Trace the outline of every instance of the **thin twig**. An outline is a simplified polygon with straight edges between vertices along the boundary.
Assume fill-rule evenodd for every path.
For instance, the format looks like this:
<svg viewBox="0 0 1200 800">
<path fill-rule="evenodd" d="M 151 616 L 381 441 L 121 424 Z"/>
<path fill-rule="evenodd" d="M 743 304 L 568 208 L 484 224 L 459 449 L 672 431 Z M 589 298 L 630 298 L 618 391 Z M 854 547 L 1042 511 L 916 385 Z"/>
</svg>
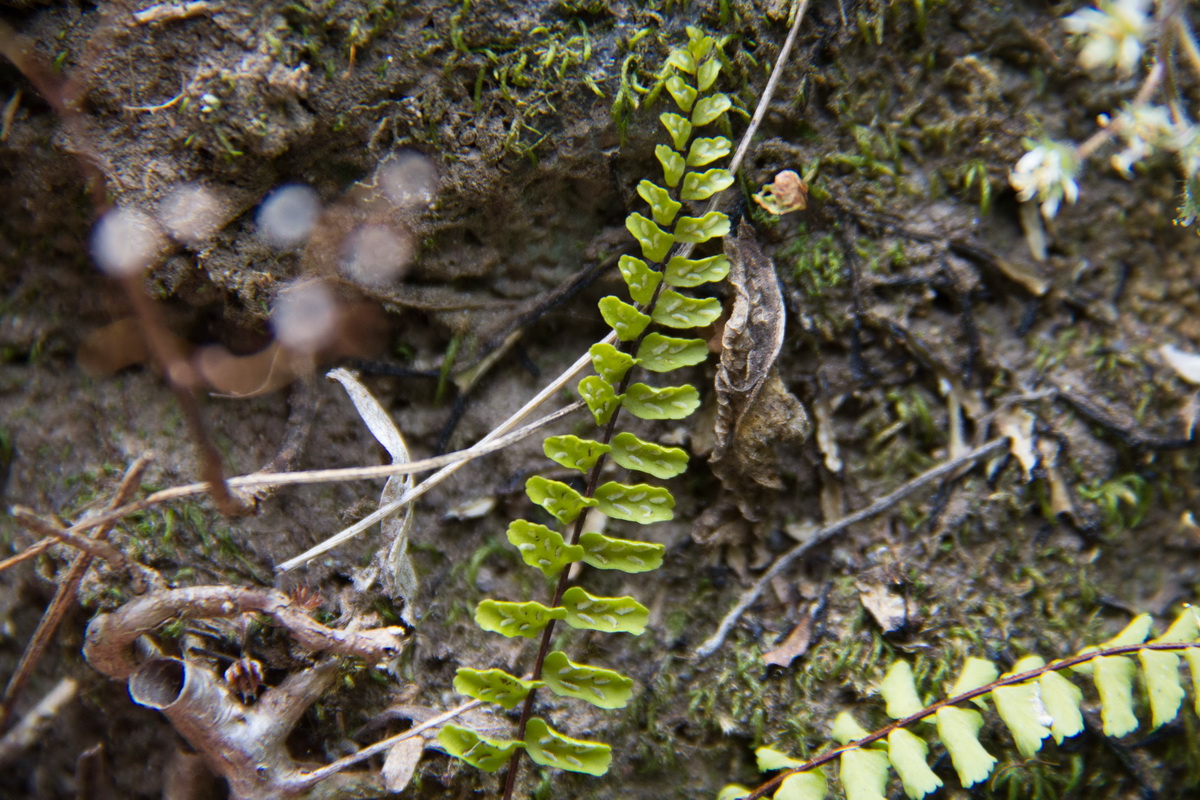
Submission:
<svg viewBox="0 0 1200 800">
<path fill-rule="evenodd" d="M 53 640 L 65 615 L 74 602 L 78 586 L 90 565 L 92 557 L 89 553 L 83 552 L 78 555 L 57 587 L 54 597 L 45 611 L 18 664 L 5 689 L 0 705 L 0 731 L 4 728 L 10 716 L 16 699 Z M 118 489 L 109 504 L 110 510 L 123 505 L 132 497 L 153 458 L 152 454 L 145 454 L 137 459 L 127 470 Z M 111 530 L 112 522 L 101 526 L 91 533 L 90 541 L 103 541 Z"/>
<path fill-rule="evenodd" d="M 29 508 L 15 505 L 11 510 L 11 514 L 16 521 L 28 530 L 39 535 L 53 537 L 91 557 L 105 560 L 115 569 L 127 573 L 130 569 L 130 563 L 128 558 L 116 548 L 105 542 L 96 540 L 74 533 L 55 522 L 39 516 Z"/>
<path fill-rule="evenodd" d="M 309 651 L 359 657 L 372 664 L 395 656 L 408 640 L 409 632 L 406 627 L 397 626 L 368 629 L 333 629 L 319 623 L 285 594 L 276 590 L 222 586 L 198 586 L 187 588 L 156 591 L 129 602 L 112 612 L 99 615 L 88 624 L 83 653 L 92 666 L 110 677 L 125 679 L 137 666 L 132 645 L 140 637 L 173 618 L 190 619 L 226 618 L 240 614 L 256 612 L 268 615 L 289 632 L 292 638 Z"/>
<path fill-rule="evenodd" d="M 285 572 L 306 564 L 313 559 L 355 536 L 385 518 L 431 489 L 464 465 L 467 461 L 457 461 L 444 467 L 394 501 L 385 505 L 358 522 L 303 553 L 277 566 L 276 571 Z M 482 439 L 473 450 L 486 444 L 495 443 L 512 430 L 526 417 L 559 391 L 570 380 L 591 363 L 591 355 L 584 355 L 562 374 L 504 422 Z M 609 342 L 617 340 L 615 332 L 602 341 Z"/>
<path fill-rule="evenodd" d="M 538 429 L 582 408 L 585 403 L 576 401 L 526 426 L 485 444 L 481 443 L 469 449 L 432 458 L 400 464 L 277 473 L 254 473 L 229 479 L 226 484 L 232 489 L 241 489 L 363 480 L 390 477 L 394 475 L 413 474 L 453 464 L 461 464 L 504 448 L 530 435 Z M 162 490 L 137 501 L 80 522 L 68 529 L 75 534 L 103 524 L 111 523 L 129 515 L 166 502 L 206 493 L 208 487 L 207 483 L 192 483 Z"/>
<path fill-rule="evenodd" d="M 764 118 L 781 77 L 790 52 L 793 47 L 802 21 L 809 5 L 809 0 L 801 0 L 795 18 L 772 70 L 748 127 L 741 139 L 728 167 L 730 173 L 736 173 L 745 157 L 753 137 Z"/>
<path fill-rule="evenodd" d="M 416 736 L 432 728 L 440 726 L 483 704 L 482 700 L 473 700 L 428 720 L 408 730 L 366 747 L 351 755 L 342 758 L 301 777 L 298 782 L 298 786 L 311 786 L 344 769 L 390 749 L 399 742 Z"/>
<path fill-rule="evenodd" d="M 1107 126 L 1096 131 L 1075 150 L 1080 161 L 1087 160 L 1096 150 L 1120 131 L 1122 126 L 1119 122 L 1113 121 Z M 1152 96 L 1164 78 L 1164 64 L 1161 59 L 1156 61 L 1131 103 L 1134 107 L 1145 104 Z"/>
<path fill-rule="evenodd" d="M 26 561 L 36 557 L 44 552 L 59 541 L 52 537 L 45 537 L 30 545 L 20 552 L 0 562 L 0 572 L 3 572 Z"/>
<path fill-rule="evenodd" d="M 14 760 L 38 741 L 62 709 L 76 697 L 78 690 L 78 684 L 73 678 L 64 678 L 6 734 L 0 740 L 0 767 Z"/>
<path fill-rule="evenodd" d="M 783 771 L 742 798 L 742 800 L 756 800 L 765 797 L 792 775 L 812 770 L 829 762 L 844 752 L 858 749 L 884 739 L 895 730 L 906 728 L 914 723 L 930 717 L 942 709 L 971 701 L 1002 687 L 1021 684 L 1051 672 L 1058 672 L 1100 658 L 1130 655 L 1146 650 L 1163 651 L 1176 651 L 1200 648 L 1200 642 L 1153 642 L 1141 644 L 1120 646 L 1088 651 L 1023 672 L 1001 677 L 975 689 L 934 703 L 907 717 L 895 721 L 854 742 L 831 749 L 797 767 Z"/>
<path fill-rule="evenodd" d="M 870 518 L 888 509 L 915 492 L 983 458 L 1006 449 L 1009 445 L 1008 437 L 998 437 L 956 459 L 947 461 L 904 484 L 897 489 L 864 508 L 820 529 L 808 540 L 795 546 L 777 559 L 773 565 L 746 591 L 722 620 L 716 632 L 695 650 L 694 657 L 701 661 L 717 651 L 741 616 L 759 597 L 773 579 L 785 571 L 798 559 L 814 548 L 838 535 L 852 525 Z"/>
</svg>

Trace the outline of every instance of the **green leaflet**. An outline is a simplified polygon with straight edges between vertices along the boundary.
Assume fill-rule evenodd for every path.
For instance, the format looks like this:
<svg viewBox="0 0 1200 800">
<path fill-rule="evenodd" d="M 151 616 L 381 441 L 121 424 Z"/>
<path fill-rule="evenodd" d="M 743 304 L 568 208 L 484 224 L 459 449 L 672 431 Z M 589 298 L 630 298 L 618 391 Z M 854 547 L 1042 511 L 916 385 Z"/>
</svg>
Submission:
<svg viewBox="0 0 1200 800">
<path fill-rule="evenodd" d="M 884 792 L 887 780 L 888 759 L 886 753 L 875 749 L 857 748 L 841 753 L 839 775 L 848 800 L 885 800 Z M 869 734 L 850 713 L 842 711 L 834 720 L 831 730 L 832 737 L 841 744 L 846 745 L 862 739 Z"/>
<path fill-rule="evenodd" d="M 913 800 L 918 800 L 943 785 L 942 780 L 931 770 L 926 761 L 928 746 L 924 740 L 904 728 L 893 730 L 888 736 L 888 759 L 902 781 L 907 796 Z"/>
<path fill-rule="evenodd" d="M 667 63 L 671 66 L 685 73 L 692 74 L 696 72 L 697 66 L 696 62 L 691 53 L 684 49 L 676 49 L 669 54 Z"/>
<path fill-rule="evenodd" d="M 486 599 L 478 604 L 475 615 L 475 623 L 484 630 L 498 633 L 507 637 L 519 636 L 534 639 L 552 619 L 564 619 L 567 614 L 566 609 L 560 607 L 550 608 L 534 601 L 522 602 L 511 602 Z"/>
<path fill-rule="evenodd" d="M 600 457 L 610 451 L 610 446 L 589 439 L 585 439 L 572 435 L 547 436 L 543 446 L 546 457 L 565 467 L 585 473 L 593 467 Z"/>
<path fill-rule="evenodd" d="M 698 167 L 706 165 L 729 154 L 731 149 L 731 141 L 724 137 L 701 137 L 692 141 L 685 163 L 687 167 Z"/>
<path fill-rule="evenodd" d="M 544 662 L 543 679 L 552 691 L 561 696 L 577 698 L 601 708 L 610 709 L 625 708 L 632 694 L 633 680 L 615 671 L 573 663 L 562 651 L 555 651 L 548 654 Z"/>
<path fill-rule="evenodd" d="M 939 737 L 950 754 L 952 763 L 960 778 L 962 785 L 967 788 L 987 778 L 996 763 L 996 759 L 984 749 L 976 735 L 984 721 L 978 711 L 961 709 L 956 707 L 947 707 L 939 710 L 934 717 Z"/>
<path fill-rule="evenodd" d="M 707 343 L 702 339 L 684 339 L 669 337 L 655 332 L 646 335 L 639 346 L 637 353 L 637 362 L 647 370 L 655 372 L 667 372 L 676 369 L 701 363 L 706 360 L 708 353 Z"/>
<path fill-rule="evenodd" d="M 525 736 L 525 747 L 531 759 L 539 765 L 598 776 L 606 773 L 611 762 L 611 747 L 605 744 L 570 738 L 551 729 L 541 718 L 533 717 L 527 724 Z"/>
<path fill-rule="evenodd" d="M 681 203 L 671 198 L 670 193 L 648 180 L 643 180 L 638 183 L 637 192 L 650 206 L 654 220 L 660 226 L 669 226 L 682 206 Z"/>
<path fill-rule="evenodd" d="M 619 339 L 623 341 L 629 341 L 637 338 L 651 321 L 651 317 L 643 313 L 633 306 L 613 296 L 606 296 L 599 301 L 599 309 L 604 320 L 617 334 Z"/>
<path fill-rule="evenodd" d="M 730 230 L 730 222 L 728 216 L 718 211 L 711 211 L 700 217 L 683 216 L 678 218 L 674 231 L 674 237 L 677 241 L 691 243 L 703 243 L 712 239 L 726 236 Z"/>
<path fill-rule="evenodd" d="M 488 772 L 494 772 L 506 764 L 514 751 L 524 743 L 519 741 L 494 739 L 481 736 L 472 730 L 448 723 L 439 732 L 437 737 L 439 742 L 449 754 L 465 761 L 473 766 Z"/>
<path fill-rule="evenodd" d="M 687 144 L 692 132 L 692 124 L 684 117 L 678 114 L 668 112 L 661 114 L 659 118 L 669 135 L 676 150 L 682 151 Z"/>
<path fill-rule="evenodd" d="M 692 172 L 685 174 L 681 196 L 683 201 L 699 201 L 706 200 L 714 194 L 723 191 L 734 183 L 734 178 L 728 170 L 720 168 L 714 168 L 701 173 Z"/>
<path fill-rule="evenodd" d="M 718 255 L 696 260 L 677 256 L 671 258 L 664 270 L 664 280 L 669 285 L 681 288 L 690 288 L 709 282 L 719 282 L 727 277 L 730 266 L 728 259 L 723 255 Z"/>
<path fill-rule="evenodd" d="M 664 173 L 664 182 L 669 189 L 676 187 L 683 176 L 686 168 L 685 159 L 666 145 L 661 144 L 656 146 L 655 153 L 656 157 L 662 166 Z M 656 257 L 646 255 L 652 261 L 661 261 L 662 255 Z M 639 238 L 635 232 L 635 238 Z"/>
<path fill-rule="evenodd" d="M 1082 692 L 1076 685 L 1059 673 L 1051 671 L 1044 674 L 1038 678 L 1042 701 L 1053 721 L 1051 725 L 1051 734 L 1058 743 L 1081 732 L 1085 728 L 1080 706 L 1082 699 Z M 1020 660 L 1016 666 L 1025 671 L 1042 665 L 1042 659 L 1035 657 Z"/>
<path fill-rule="evenodd" d="M 575 520 L 584 508 L 596 506 L 597 502 L 592 498 L 585 498 L 565 483 L 548 479 L 541 476 L 531 476 L 526 483 L 526 494 L 535 504 L 539 505 L 564 525 Z"/>
<path fill-rule="evenodd" d="M 1137 666 L 1130 658 L 1119 656 L 1097 658 L 1073 668 L 1076 672 L 1091 674 L 1101 700 L 1101 713 L 1105 735 L 1119 737 L 1135 730 L 1139 724 L 1133 709 L 1133 681 Z M 1097 647 L 1083 648 L 1081 654 L 1114 647 L 1134 645 L 1144 642 L 1152 627 L 1152 618 L 1146 614 L 1137 616 L 1116 636 Z"/>
<path fill-rule="evenodd" d="M 732 107 L 732 103 L 727 95 L 719 93 L 698 99 L 691 109 L 691 121 L 694 127 L 700 127 L 712 123 Z"/>
<path fill-rule="evenodd" d="M 844 745 L 852 743 L 870 735 L 849 712 L 840 712 L 831 725 L 831 735 L 840 744 Z"/>
<path fill-rule="evenodd" d="M 886 800 L 887 777 L 889 761 L 886 753 L 877 750 L 865 749 L 855 749 L 841 753 L 839 775 L 847 800 Z"/>
<path fill-rule="evenodd" d="M 827 785 L 824 773 L 820 768 L 809 771 L 795 774 L 786 778 L 773 796 L 773 800 L 824 800 L 827 792 Z"/>
<path fill-rule="evenodd" d="M 1009 729 L 1019 752 L 1026 758 L 1031 757 L 1041 749 L 1043 740 L 1051 734 L 1051 725 L 1053 720 L 1041 698 L 1039 683 L 1030 683 L 999 687 L 993 691 L 992 696 L 997 712 Z M 1014 669 L 1013 675 L 1023 671 Z"/>
<path fill-rule="evenodd" d="M 966 661 L 958 678 L 949 691 L 949 696 L 955 696 L 967 693 L 996 680 L 998 676 L 998 671 L 994 664 L 988 660 L 970 656 Z M 985 706 L 982 698 L 977 698 L 974 702 L 981 707 Z"/>
<path fill-rule="evenodd" d="M 583 559 L 585 555 L 584 548 L 579 545 L 568 545 L 561 534 L 545 526 L 520 519 L 510 523 L 507 532 L 507 538 L 519 551 L 525 563 L 540 570 L 548 577 L 558 574 L 566 565 Z"/>
<path fill-rule="evenodd" d="M 687 453 L 682 448 L 666 447 L 644 441 L 630 433 L 624 432 L 615 436 L 612 441 L 611 453 L 613 460 L 626 469 L 640 471 L 661 479 L 667 479 L 677 476 L 686 470 L 688 461 Z"/>
<path fill-rule="evenodd" d="M 749 788 L 736 784 L 729 784 L 722 788 L 717 795 L 716 800 L 741 800 L 752 792 Z"/>
<path fill-rule="evenodd" d="M 611 385 L 618 384 L 630 368 L 638 362 L 631 356 L 606 343 L 596 343 L 589 350 L 592 360 L 593 368 L 604 381 Z"/>
<path fill-rule="evenodd" d="M 651 301 L 655 290 L 662 279 L 662 273 L 652 270 L 643 260 L 627 255 L 622 255 L 619 260 L 619 270 L 629 290 L 631 298 L 639 304 L 646 305 Z"/>
<path fill-rule="evenodd" d="M 1103 728 L 1106 736 L 1119 737 L 1131 732 L 1137 728 L 1139 723 L 1134 712 L 1133 701 L 1133 683 L 1136 667 L 1131 659 L 1121 656 L 1095 658 L 1091 663 L 1093 667 L 1093 679 L 1100 697 Z"/>
<path fill-rule="evenodd" d="M 679 76 L 672 76 L 665 81 L 665 87 L 675 101 L 680 110 L 686 113 L 692 111 L 698 92 Z M 703 125 L 708 122 L 697 122 L 693 118 L 693 124 Z"/>
<path fill-rule="evenodd" d="M 1194 701 L 1196 713 L 1200 715 L 1200 648 L 1190 648 L 1182 653 L 1189 666 L 1192 677 Z"/>
<path fill-rule="evenodd" d="M 638 418 L 646 420 L 674 420 L 683 419 L 691 415 L 699 405 L 699 395 L 696 389 L 689 385 L 675 387 L 653 388 L 641 383 L 635 383 L 628 388 L 624 396 L 623 407 Z"/>
<path fill-rule="evenodd" d="M 1141 661 L 1152 712 L 1152 727 L 1156 728 L 1176 717 L 1185 695 L 1178 673 L 1179 653 L 1164 651 L 1142 650 L 1138 654 Z M 1194 610 L 1189 606 L 1172 624 L 1164 634 L 1153 641 L 1159 643 L 1193 642 L 1200 638 L 1200 630 Z M 1194 651 L 1184 651 L 1185 655 Z M 1196 701 L 1200 705 L 1200 696 Z"/>
<path fill-rule="evenodd" d="M 691 298 L 672 290 L 666 290 L 661 293 L 652 315 L 653 321 L 668 327 L 680 329 L 703 327 L 710 324 L 720 317 L 722 310 L 720 301 L 714 298 Z"/>
<path fill-rule="evenodd" d="M 659 262 L 664 258 L 675 240 L 673 235 L 664 231 L 651 220 L 638 213 L 632 213 L 626 219 L 626 228 L 640 244 L 644 257 L 653 262 Z"/>
<path fill-rule="evenodd" d="M 594 498 L 602 512 L 611 518 L 644 524 L 667 521 L 673 518 L 674 499 L 666 488 L 645 484 L 628 485 L 611 481 L 597 488 Z"/>
<path fill-rule="evenodd" d="M 886 703 L 886 713 L 893 719 L 903 719 L 920 711 L 925 706 L 918 697 L 911 665 L 907 661 L 900 659 L 891 665 L 879 687 L 880 692 Z"/>
<path fill-rule="evenodd" d="M 648 610 L 631 597 L 596 597 L 577 586 L 569 589 L 564 593 L 562 600 L 566 623 L 574 628 L 607 632 L 623 632 L 638 635 L 644 632 L 648 617 Z"/>
<path fill-rule="evenodd" d="M 583 561 L 593 567 L 600 569 L 614 569 L 629 573 L 640 573 L 654 570 L 661 566 L 665 545 L 629 540 L 611 538 L 599 533 L 588 532 L 581 535 L 579 542 L 584 550 Z"/>
<path fill-rule="evenodd" d="M 1152 641 L 1156 643 L 1171 643 L 1194 642 L 1200 639 L 1200 622 L 1197 618 L 1196 610 L 1189 605 L 1161 637 Z"/>
<path fill-rule="evenodd" d="M 617 395 L 611 385 L 599 376 L 587 376 L 581 380 L 577 386 L 580 395 L 592 413 L 597 425 L 606 425 L 613 414 L 621 405 L 625 395 Z"/>
<path fill-rule="evenodd" d="M 1141 650 L 1138 655 L 1141 662 L 1152 713 L 1152 727 L 1157 728 L 1176 717 L 1185 695 L 1179 674 L 1180 657 L 1175 653 L 1167 651 Z"/>
<path fill-rule="evenodd" d="M 699 68 L 697 72 L 697 87 L 700 93 L 706 92 L 711 88 L 719 74 L 721 67 L 720 63 L 715 57 L 704 62 Z"/>
<path fill-rule="evenodd" d="M 693 26 L 687 26 L 687 33 L 690 41 L 687 46 L 688 52 L 690 52 L 696 63 L 700 62 L 713 51 L 715 40 L 710 36 L 705 35 L 697 28 Z"/>
<path fill-rule="evenodd" d="M 477 699 L 498 704 L 507 710 L 511 710 L 524 700 L 532 689 L 542 685 L 543 681 L 529 681 L 521 680 L 499 669 L 491 669 L 482 671 L 466 668 L 459 668 L 454 679 L 454 689 L 459 693 Z"/>
<path fill-rule="evenodd" d="M 760 747 L 755 750 L 757 767 L 760 772 L 774 771 L 784 769 L 793 769 L 803 766 L 805 762 L 794 759 L 781 752 L 768 747 Z"/>
</svg>

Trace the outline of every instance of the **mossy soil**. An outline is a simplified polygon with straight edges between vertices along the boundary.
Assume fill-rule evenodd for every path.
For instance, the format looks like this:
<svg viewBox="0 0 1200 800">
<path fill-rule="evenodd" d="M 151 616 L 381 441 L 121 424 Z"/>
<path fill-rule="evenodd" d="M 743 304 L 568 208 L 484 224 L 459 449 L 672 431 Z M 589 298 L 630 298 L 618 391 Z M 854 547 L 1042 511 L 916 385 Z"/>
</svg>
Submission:
<svg viewBox="0 0 1200 800">
<path fill-rule="evenodd" d="M 936 696 L 967 654 L 1007 664 L 1030 652 L 1053 658 L 1103 638 L 1140 610 L 1162 614 L 1198 596 L 1195 449 L 1154 447 L 1189 430 L 1193 393 L 1156 356 L 1160 344 L 1200 344 L 1196 234 L 1172 227 L 1175 184 L 1167 163 L 1126 182 L 1095 163 L 1049 233 L 1048 260 L 1031 259 L 1005 177 L 1028 135 L 1082 140 L 1134 87 L 1081 74 L 1056 22 L 1070 4 L 814 2 L 745 170 L 751 191 L 783 168 L 812 173 L 812 208 L 777 220 L 736 198 L 731 211 L 750 215 L 783 283 L 789 315 L 780 376 L 837 442 L 840 473 L 815 439 L 779 452 L 780 482 L 757 525 L 740 527 L 716 550 L 693 544 L 690 525 L 722 492 L 701 458 L 675 483 L 677 521 L 637 533 L 669 545 L 665 570 L 635 581 L 607 576 L 592 587 L 602 595 L 633 591 L 653 610 L 644 637 L 563 635 L 567 651 L 628 673 L 642 689 L 622 714 L 557 703 L 548 710 L 562 730 L 614 744 L 614 768 L 601 779 L 527 772 L 526 795 L 601 798 L 711 797 L 726 781 L 754 782 L 752 748 L 765 743 L 798 755 L 823 748 L 833 714 L 850 707 L 866 725 L 883 719 L 872 686 L 893 657 L 913 658 L 922 690 Z M 450 448 L 475 442 L 604 334 L 594 301 L 620 287 L 611 268 L 558 303 L 551 295 L 628 244 L 622 226 L 660 134 L 652 92 L 659 63 L 692 23 L 726 38 L 728 90 L 751 111 L 786 33 L 787 2 L 314 3 L 304 2 L 212 6 L 188 17 L 138 25 L 124 5 L 15 4 L 4 15 L 82 99 L 69 126 L 10 64 L 0 65 L 0 100 L 22 92 L 0 148 L 6 192 L 0 223 L 2 499 L 71 520 L 106 502 L 126 465 L 148 449 L 159 456 L 147 482 L 165 487 L 197 477 L 183 420 L 160 376 L 140 367 L 89 379 L 76 366 L 75 353 L 89 333 L 128 313 L 119 293 L 89 264 L 88 237 L 95 213 L 82 164 L 96 165 L 110 200 L 147 209 L 185 180 L 220 187 L 230 221 L 209 244 L 166 257 L 146 283 L 180 337 L 248 353 L 270 340 L 266 314 L 278 290 L 315 268 L 301 255 L 273 252 L 254 233 L 253 208 L 277 184 L 307 182 L 332 204 L 394 149 L 418 150 L 437 164 L 440 182 L 433 209 L 410 221 L 420 252 L 402 282 L 353 291 L 387 313 L 365 381 L 390 410 L 418 456 L 433 452 L 459 409 Z M 353 670 L 307 718 L 295 749 L 320 761 L 375 739 L 401 716 L 450 707 L 456 666 L 528 668 L 532 649 L 480 633 L 470 619 L 479 598 L 544 599 L 549 589 L 517 560 L 502 536 L 508 520 L 530 512 L 520 486 L 546 463 L 532 441 L 471 465 L 420 501 L 412 545 L 423 587 L 419 629 L 396 677 Z M 178 584 L 229 583 L 315 589 L 326 613 L 386 622 L 397 609 L 348 581 L 377 545 L 376 532 L 279 579 L 272 568 L 376 507 L 378 483 L 281 490 L 248 518 L 223 518 L 201 500 L 149 510 L 116 530 L 116 543 Z M 22 713 L 63 675 L 81 680 L 82 694 L 24 759 L 0 774 L 0 797 L 78 797 L 86 773 L 92 797 L 157 797 L 177 742 L 167 723 L 88 668 L 78 652 L 86 619 L 126 596 L 105 574 L 91 580 L 17 709 Z M 1055 387 L 1103 410 L 1102 421 L 1053 396 L 1024 403 L 1058 466 L 1029 475 L 1010 457 L 923 493 L 833 541 L 775 583 L 716 655 L 698 664 L 689 657 L 751 578 L 808 529 L 879 497 L 950 454 L 958 402 L 967 443 L 998 435 L 991 412 L 1007 397 Z M 1095 735 L 1022 764 L 996 728 L 985 740 L 1007 759 L 978 797 L 1193 797 L 1200 771 L 1194 719 L 1186 713 L 1161 734 L 1112 742 Z M 206 399 L 203 411 L 231 475 L 251 472 L 272 458 L 284 435 L 291 389 L 247 400 Z M 0 675 L 10 676 L 70 554 L 57 550 L 0 576 Z M 385 457 L 334 385 L 321 385 L 301 468 L 379 463 Z M 497 781 L 429 750 L 407 797 L 497 795 Z M 274 680 L 301 662 L 264 632 L 217 628 L 209 649 L 262 658 Z M 808 650 L 782 668 L 761 658 L 815 606 L 821 607 Z M 456 408 L 453 377 L 522 331 Z M 901 623 L 885 633 L 860 598 L 875 589 L 900 599 Z M 699 416 L 670 432 L 685 447 L 708 438 Z M 32 541 L 7 518 L 0 522 L 6 555 Z M 710 398 L 711 372 L 690 376 Z"/>
</svg>

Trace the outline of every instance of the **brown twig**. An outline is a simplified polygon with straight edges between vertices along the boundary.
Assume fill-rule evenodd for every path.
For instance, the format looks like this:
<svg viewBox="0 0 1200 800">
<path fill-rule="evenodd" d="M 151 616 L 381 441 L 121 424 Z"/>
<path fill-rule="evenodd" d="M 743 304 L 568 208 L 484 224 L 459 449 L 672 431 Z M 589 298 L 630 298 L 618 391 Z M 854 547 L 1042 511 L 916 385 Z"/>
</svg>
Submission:
<svg viewBox="0 0 1200 800">
<path fill-rule="evenodd" d="M 0 705 L 0 731 L 6 726 L 16 699 L 46 651 L 67 612 L 74 603 L 78 586 L 86 573 L 93 556 L 85 551 L 77 556 L 59 585 L 51 602 L 44 613 L 17 666 L 5 689 Z M 143 475 L 153 458 L 153 454 L 146 454 L 137 459 L 127 470 L 116 493 L 108 505 L 110 510 L 128 502 L 140 484 Z M 106 538 L 112 527 L 112 522 L 96 528 L 88 541 L 101 542 Z M 46 541 L 56 541 L 57 537 L 48 537 Z"/>
<path fill-rule="evenodd" d="M 0 562 L 0 572 L 3 572 L 43 553 L 58 541 L 55 537 L 45 537 L 30 545 L 20 552 Z"/>
<path fill-rule="evenodd" d="M 92 558 L 99 558 L 109 563 L 111 567 L 122 572 L 131 572 L 130 560 L 116 548 L 106 542 L 93 539 L 72 532 L 53 521 L 39 516 L 30 509 L 20 506 L 14 506 L 11 510 L 12 517 L 21 525 L 31 532 L 47 537 L 52 537 Z"/>
<path fill-rule="evenodd" d="M 19 723 L 0 739 L 0 766 L 6 765 L 17 758 L 38 741 L 61 710 L 65 706 L 74 699 L 78 691 L 78 684 L 74 679 L 64 678 L 23 717 Z"/>
<path fill-rule="evenodd" d="M 116 611 L 99 615 L 88 624 L 83 653 L 91 665 L 110 677 L 125 679 L 137 666 L 131 646 L 141 636 L 173 618 L 203 618 L 228 617 L 249 612 L 268 614 L 296 640 L 310 651 L 360 657 L 372 664 L 394 657 L 407 641 L 408 631 L 405 627 L 388 627 L 364 630 L 340 630 L 327 627 L 317 622 L 287 596 L 277 590 L 223 586 L 201 586 L 188 588 L 155 591 L 126 604 Z"/>
<path fill-rule="evenodd" d="M 750 588 L 745 591 L 734 606 L 723 618 L 716 632 L 694 651 L 695 660 L 707 658 L 719 649 L 740 617 L 758 598 L 774 578 L 781 574 L 806 553 L 844 531 L 852 525 L 870 518 L 890 508 L 913 493 L 987 457 L 1006 449 L 1009 445 L 1007 437 L 998 437 L 971 451 L 929 470 L 864 508 L 820 529 L 808 540 L 796 545 L 781 556 L 771 566 Z"/>
<path fill-rule="evenodd" d="M 1121 646 L 1081 653 L 1025 672 L 1001 677 L 973 690 L 938 701 L 907 717 L 895 721 L 854 742 L 831 749 L 797 767 L 784 770 L 740 799 L 743 800 L 759 800 L 778 788 L 788 777 L 820 767 L 847 751 L 859 749 L 885 738 L 891 733 L 934 715 L 941 709 L 965 703 L 990 693 L 998 688 L 1024 683 L 1047 673 L 1061 671 L 1103 657 L 1130 655 L 1146 650 L 1173 651 L 1200 648 L 1200 642 L 1171 642 Z"/>
</svg>

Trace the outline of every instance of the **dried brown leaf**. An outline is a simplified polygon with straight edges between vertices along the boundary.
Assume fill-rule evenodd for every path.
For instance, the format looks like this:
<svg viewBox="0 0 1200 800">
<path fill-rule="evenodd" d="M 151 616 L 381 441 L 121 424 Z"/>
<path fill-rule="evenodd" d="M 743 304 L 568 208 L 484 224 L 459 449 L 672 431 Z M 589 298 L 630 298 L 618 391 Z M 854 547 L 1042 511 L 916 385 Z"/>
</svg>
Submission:
<svg viewBox="0 0 1200 800">
<path fill-rule="evenodd" d="M 418 735 L 410 738 L 400 740 L 388 751 L 382 770 L 385 786 L 389 792 L 396 793 L 403 791 L 411 781 L 425 746 L 425 739 Z"/>
<path fill-rule="evenodd" d="M 860 592 L 860 601 L 885 633 L 899 630 L 907 625 L 909 616 L 908 611 L 908 604 L 903 596 L 892 591 L 886 585 L 878 584 Z"/>
<path fill-rule="evenodd" d="M 773 264 L 760 249 L 750 226 L 744 220 L 739 227 L 737 237 L 725 239 L 725 253 L 731 265 L 728 281 L 734 292 L 732 307 L 722 335 L 722 352 L 715 383 L 717 394 L 716 446 L 711 457 L 714 461 L 722 459 L 729 448 L 748 409 L 753 405 L 781 350 L 784 336 L 785 316 L 781 292 Z"/>
<path fill-rule="evenodd" d="M 786 667 L 793 661 L 804 654 L 811 643 L 814 626 L 811 616 L 805 615 L 780 644 L 763 654 L 763 661 L 768 665 Z"/>
</svg>

